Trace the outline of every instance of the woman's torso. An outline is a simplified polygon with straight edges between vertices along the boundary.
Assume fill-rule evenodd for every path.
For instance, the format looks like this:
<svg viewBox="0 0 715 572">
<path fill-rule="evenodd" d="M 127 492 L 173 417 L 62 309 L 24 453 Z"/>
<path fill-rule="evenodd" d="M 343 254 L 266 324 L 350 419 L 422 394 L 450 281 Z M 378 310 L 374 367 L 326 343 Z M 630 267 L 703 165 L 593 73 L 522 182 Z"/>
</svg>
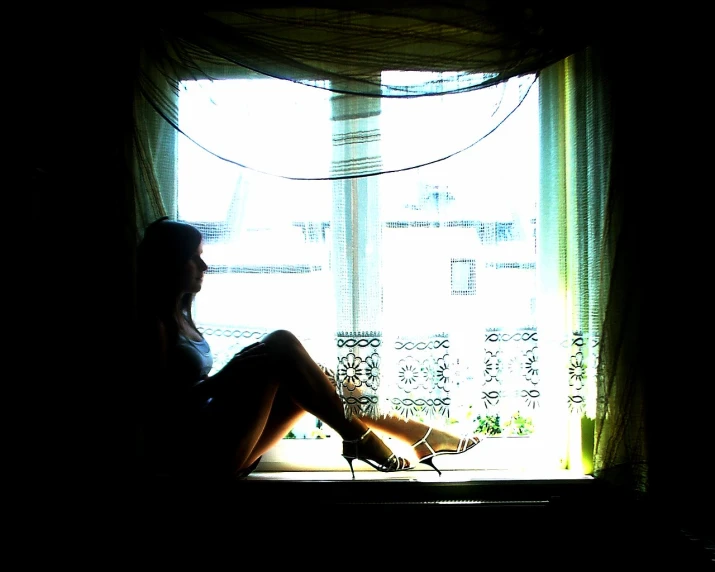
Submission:
<svg viewBox="0 0 715 572">
<path fill-rule="evenodd" d="M 195 383 L 208 376 L 213 366 L 213 359 L 211 349 L 207 341 L 203 338 L 193 339 L 184 333 L 179 333 L 174 354 L 171 359 L 176 362 L 171 366 L 182 379 L 194 380 Z"/>
<path fill-rule="evenodd" d="M 213 358 L 210 345 L 197 331 L 187 329 L 179 332 L 167 355 L 166 369 L 159 383 L 155 388 L 152 411 L 152 445 L 158 472 L 174 472 L 180 467 L 185 470 L 183 464 L 189 461 L 187 448 L 195 437 L 201 413 L 207 402 L 203 391 L 198 390 L 197 385 L 210 374 L 213 364 Z"/>
</svg>

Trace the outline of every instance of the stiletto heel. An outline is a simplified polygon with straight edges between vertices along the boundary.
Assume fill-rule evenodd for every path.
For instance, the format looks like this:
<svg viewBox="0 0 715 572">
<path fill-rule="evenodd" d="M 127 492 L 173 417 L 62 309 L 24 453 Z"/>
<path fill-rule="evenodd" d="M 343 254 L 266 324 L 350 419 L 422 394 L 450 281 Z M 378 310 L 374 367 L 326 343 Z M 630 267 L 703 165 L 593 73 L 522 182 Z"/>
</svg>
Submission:
<svg viewBox="0 0 715 572">
<path fill-rule="evenodd" d="M 343 456 L 347 461 L 349 465 L 351 472 L 353 481 L 355 479 L 354 470 L 352 464 L 352 463 L 354 459 L 352 458 L 346 457 L 343 453 Z"/>
<path fill-rule="evenodd" d="M 393 453 L 381 462 L 370 459 L 364 455 L 360 455 L 360 443 L 373 431 L 370 427 L 364 434 L 355 440 L 343 440 L 343 456 L 348 463 L 352 474 L 352 479 L 355 479 L 353 465 L 353 461 L 357 459 L 364 462 L 375 469 L 381 472 L 394 472 L 412 469 L 407 460 L 401 457 L 398 457 Z M 351 448 L 351 454 L 347 453 L 345 448 Z"/>
<path fill-rule="evenodd" d="M 440 477 L 441 475 L 441 471 L 437 468 L 435 464 L 434 465 L 433 457 L 428 457 L 418 461 L 421 463 L 429 466 L 437 472 Z"/>
<path fill-rule="evenodd" d="M 425 434 L 423 438 L 419 440 L 412 445 L 413 449 L 423 444 L 429 450 L 428 454 L 418 459 L 418 462 L 429 466 L 435 470 L 441 477 L 441 472 L 434 463 L 434 457 L 441 455 L 453 454 L 461 454 L 471 449 L 484 440 L 478 436 L 466 437 L 461 437 L 456 449 L 452 450 L 448 449 L 436 451 L 427 440 L 432 430 L 431 426 Z"/>
</svg>

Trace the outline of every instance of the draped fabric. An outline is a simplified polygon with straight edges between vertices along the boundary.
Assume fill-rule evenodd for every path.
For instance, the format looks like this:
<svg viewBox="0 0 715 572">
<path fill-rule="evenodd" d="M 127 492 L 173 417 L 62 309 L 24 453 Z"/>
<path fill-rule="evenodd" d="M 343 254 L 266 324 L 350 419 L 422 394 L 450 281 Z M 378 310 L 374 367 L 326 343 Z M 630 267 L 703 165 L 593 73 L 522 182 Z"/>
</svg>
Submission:
<svg viewBox="0 0 715 572">
<path fill-rule="evenodd" d="M 556 452 L 567 451 L 564 461 L 566 466 L 590 472 L 593 468 L 592 450 L 581 447 L 591 443 L 598 396 L 596 387 L 603 313 L 601 290 L 609 270 L 603 266 L 603 237 L 610 172 L 612 130 L 610 100 L 598 52 L 589 49 L 569 57 L 542 72 L 542 170 L 540 198 L 538 244 L 539 290 L 539 335 L 542 378 L 551 380 L 547 390 L 565 393 L 566 408 L 548 407 L 553 402 L 546 400 L 553 433 L 550 443 L 557 443 Z"/>
<path fill-rule="evenodd" d="M 644 261 L 636 254 L 646 251 L 641 244 L 652 241 L 646 220 L 659 220 L 650 213 L 643 215 L 643 196 L 632 189 L 650 189 L 640 181 L 643 170 L 624 157 L 629 147 L 623 144 L 632 136 L 639 140 L 644 134 L 635 131 L 614 138 L 611 161 L 610 189 L 606 210 L 602 267 L 604 284 L 601 291 L 603 318 L 597 381 L 598 398 L 595 418 L 594 475 L 643 497 L 645 493 L 663 498 L 663 490 L 673 486 L 673 497 L 686 513 L 690 510 L 687 498 L 694 499 L 693 506 L 700 504 L 707 485 L 695 483 L 691 476 L 698 471 L 682 473 L 684 464 L 694 467 L 706 460 L 700 453 L 700 443 L 696 437 L 690 445 L 675 445 L 683 450 L 679 459 L 674 456 L 674 443 L 667 440 L 669 427 L 660 411 L 670 411 L 672 395 L 655 379 L 646 380 L 640 364 L 652 361 L 653 344 L 645 343 L 643 334 L 652 330 L 642 326 L 644 312 L 643 281 L 648 275 L 647 265 L 660 275 L 659 267 L 648 258 Z M 707 422 L 708 414 L 699 415 L 693 411 L 691 422 L 696 428 Z M 693 490 L 687 492 L 676 484 L 681 476 Z M 634 109 L 621 98 L 617 102 L 616 109 Z M 618 88 L 622 94 L 629 91 L 629 98 L 636 95 L 625 85 Z M 698 400 L 703 412 L 709 407 L 707 400 Z M 656 169 L 649 180 L 655 180 L 663 174 Z M 615 51 L 605 53 L 603 57 L 617 57 Z M 655 460 L 659 455 L 667 470 Z M 709 511 L 703 511 L 703 518 L 709 519 Z M 656 324 L 661 316 L 651 317 Z M 674 313 L 682 310 L 674 305 Z M 663 401 L 662 409 L 656 407 Z M 701 464 L 703 475 L 706 468 Z"/>
<path fill-rule="evenodd" d="M 375 98 L 407 99 L 476 90 L 535 72 L 586 46 L 596 33 L 599 14 L 576 18 L 568 9 L 524 5 L 519 2 L 479 2 L 458 5 L 436 2 L 411 2 L 400 6 L 340 3 L 333 7 L 324 3 L 321 8 L 245 8 L 223 3 L 221 11 L 180 9 L 158 13 L 142 27 L 140 63 L 135 85 L 137 130 L 134 155 L 137 161 L 139 227 L 161 209 L 160 189 L 165 196 L 175 180 L 156 167 L 163 154 L 156 155 L 158 148 L 172 145 L 180 130 L 177 101 L 181 81 L 232 77 L 279 78 L 324 88 L 327 81 L 336 94 L 351 95 L 363 102 L 351 105 L 370 107 Z M 269 173 L 280 176 L 310 178 L 365 175 L 382 171 L 382 166 L 370 165 L 363 146 L 358 157 L 302 172 L 274 164 Z M 445 78 L 406 82 L 399 77 L 387 82 L 376 75 L 386 70 L 449 72 Z M 509 112 L 502 107 L 491 121 L 471 129 L 467 140 L 473 143 L 493 129 Z M 237 150 L 208 149 L 223 159 L 260 171 L 264 164 L 253 164 Z M 436 161 L 461 147 L 444 143 L 424 156 Z M 412 159 L 392 167 L 405 169 L 420 163 Z M 259 147 L 254 154 L 261 158 L 277 156 Z M 429 133 L 423 139 L 432 143 L 444 140 Z M 350 144 L 351 151 L 357 150 L 364 136 Z M 186 133 L 201 145 L 200 134 Z M 173 215 L 173 204 L 165 207 Z M 497 91 L 495 106 L 500 105 Z"/>
<path fill-rule="evenodd" d="M 583 468 L 579 450 L 597 413 L 595 403 L 614 387 L 595 387 L 596 369 L 611 373 L 598 354 L 603 307 L 598 298 L 609 269 L 601 267 L 601 249 L 611 156 L 607 92 L 587 47 L 598 44 L 603 23 L 600 13 L 585 14 L 516 2 L 414 2 L 399 6 L 340 3 L 322 7 L 228 8 L 156 13 L 144 26 L 135 91 L 134 170 L 138 229 L 162 214 L 191 221 L 202 229 L 212 274 L 197 304 L 197 315 L 220 358 L 277 326 L 294 330 L 323 365 L 334 371 L 348 413 L 376 415 L 390 410 L 445 422 L 473 423 L 487 416 L 528 412 L 553 436 L 554 456 L 566 466 Z M 527 144 L 501 150 L 504 165 L 480 160 L 480 152 L 536 104 L 541 110 L 540 147 L 554 154 L 535 159 Z M 503 180 L 517 186 L 520 169 L 531 182 L 515 208 Z M 176 171 L 177 157 L 192 157 L 200 177 Z M 189 106 L 196 111 L 195 122 L 181 113 Z M 511 292 L 507 306 L 497 303 L 507 289 Z M 260 282 L 268 273 L 281 281 Z M 597 456 L 598 463 L 609 463 L 607 454 Z M 228 296 L 231 304 L 211 304 Z M 270 299 L 270 313 L 260 310 Z M 237 84 L 242 93 L 228 93 Z"/>
</svg>

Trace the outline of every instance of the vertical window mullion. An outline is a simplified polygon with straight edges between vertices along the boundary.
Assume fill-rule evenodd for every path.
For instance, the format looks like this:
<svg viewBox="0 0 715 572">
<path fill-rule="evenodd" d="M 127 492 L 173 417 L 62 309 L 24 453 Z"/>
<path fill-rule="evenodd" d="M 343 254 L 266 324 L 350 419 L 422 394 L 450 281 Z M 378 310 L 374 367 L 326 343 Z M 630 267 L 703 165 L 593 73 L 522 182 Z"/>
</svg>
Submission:
<svg viewBox="0 0 715 572">
<path fill-rule="evenodd" d="M 339 331 L 355 332 L 375 328 L 380 322 L 381 311 L 380 294 L 380 236 L 379 177 L 355 177 L 335 180 L 333 191 L 333 262 L 338 300 L 337 326 Z M 333 125 L 333 174 L 339 176 L 378 169 L 381 165 L 380 148 L 380 134 L 378 124 L 380 105 L 380 99 L 340 93 L 332 97 Z"/>
</svg>

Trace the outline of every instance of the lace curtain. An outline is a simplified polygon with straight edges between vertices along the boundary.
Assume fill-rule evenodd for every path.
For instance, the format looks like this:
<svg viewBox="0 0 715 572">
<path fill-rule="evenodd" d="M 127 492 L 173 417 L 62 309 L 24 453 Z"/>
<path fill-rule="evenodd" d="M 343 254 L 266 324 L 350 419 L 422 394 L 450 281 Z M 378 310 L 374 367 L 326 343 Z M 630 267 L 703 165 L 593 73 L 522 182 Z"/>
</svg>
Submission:
<svg viewBox="0 0 715 572">
<path fill-rule="evenodd" d="M 138 228 L 164 213 L 183 219 L 175 160 L 182 148 L 200 149 L 212 166 L 205 173 L 240 172 L 239 182 L 226 194 L 224 216 L 198 220 L 218 261 L 221 241 L 231 235 L 243 246 L 250 243 L 245 224 L 259 201 L 327 208 L 329 227 L 313 223 L 287 231 L 274 261 L 250 261 L 251 248 L 243 248 L 238 258 L 221 253 L 220 272 L 240 269 L 248 277 L 270 269 L 286 276 L 296 291 L 325 292 L 324 305 L 293 311 L 302 303 L 278 290 L 272 297 L 257 287 L 257 295 L 275 300 L 275 322 L 263 315 L 260 326 L 229 333 L 245 342 L 276 326 L 302 331 L 311 351 L 336 374 L 349 413 L 359 408 L 375 415 L 389 407 L 407 414 L 449 419 L 466 419 L 459 403 L 479 402 L 485 411 L 507 412 L 522 406 L 559 420 L 549 426 L 563 438 L 553 453 L 567 466 L 582 465 L 580 450 L 564 454 L 583 418 L 595 415 L 595 376 L 602 308 L 596 300 L 601 278 L 599 253 L 608 180 L 609 114 L 587 56 L 563 62 L 596 41 L 599 18 L 571 19 L 568 13 L 510 3 L 472 2 L 457 6 L 418 2 L 404 8 L 376 8 L 341 4 L 336 8 L 254 9 L 162 14 L 145 26 L 135 98 L 135 152 Z M 460 189 L 444 186 L 456 161 L 471 161 L 475 181 L 485 181 L 489 170 L 470 155 L 484 139 L 499 133 L 539 89 L 554 155 L 542 158 L 538 210 L 503 214 L 488 189 L 461 194 L 473 198 L 472 212 L 454 213 L 450 201 Z M 258 108 L 250 109 L 233 124 L 220 124 L 227 115 L 217 113 L 194 125 L 181 118 L 179 101 L 190 93 L 216 112 L 226 105 L 211 87 L 226 79 L 288 82 L 297 90 L 309 90 L 329 108 L 326 148 L 313 141 L 310 124 L 290 135 L 280 117 L 295 100 L 283 99 L 262 108 L 273 110 L 257 119 Z M 508 269 L 539 285 L 537 310 L 524 293 L 517 320 L 489 319 L 508 314 L 484 305 L 476 289 L 492 282 L 499 260 L 489 259 L 489 251 L 508 243 L 521 245 L 526 256 Z M 285 263 L 285 250 L 312 240 L 333 245 L 329 259 L 311 258 L 298 265 Z M 389 132 L 385 122 L 389 110 L 419 116 L 418 124 Z M 267 127 L 265 137 L 241 140 L 241 126 L 254 119 Z M 395 199 L 429 218 L 390 219 Z M 440 261 L 429 259 L 436 242 L 448 242 L 456 249 Z M 214 124 L 231 137 L 218 143 L 203 136 Z M 440 306 L 429 288 L 443 288 L 452 304 Z M 298 148 L 311 140 L 311 153 L 278 153 L 275 148 Z M 444 285 L 428 279 L 439 263 Z M 540 226 L 536 249 L 531 221 L 538 218 Z M 251 296 L 243 290 L 246 302 L 238 307 L 249 313 Z M 502 169 L 494 179 L 511 177 L 514 169 Z M 409 200 L 396 189 L 415 189 Z M 455 105 L 459 110 L 457 130 L 452 119 Z M 477 204 L 487 200 L 492 212 Z M 210 177 L 198 184 L 211 187 Z"/>
</svg>

